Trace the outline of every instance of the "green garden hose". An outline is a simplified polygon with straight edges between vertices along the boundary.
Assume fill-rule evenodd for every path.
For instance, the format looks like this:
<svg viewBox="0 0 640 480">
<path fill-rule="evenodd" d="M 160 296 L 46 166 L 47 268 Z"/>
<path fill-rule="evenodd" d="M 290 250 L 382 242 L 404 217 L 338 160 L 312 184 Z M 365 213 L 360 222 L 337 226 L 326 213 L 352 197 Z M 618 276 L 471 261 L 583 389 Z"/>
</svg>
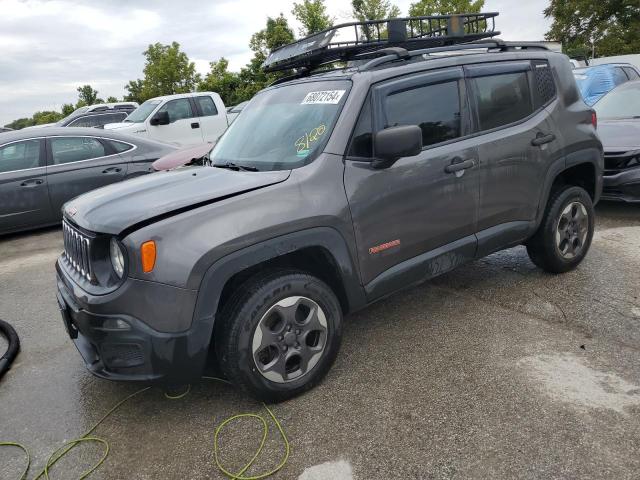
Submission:
<svg viewBox="0 0 640 480">
<path fill-rule="evenodd" d="M 284 444 L 284 453 L 283 458 L 279 464 L 271 470 L 252 476 L 244 475 L 254 464 L 261 454 L 264 448 L 269 429 L 267 420 L 262 416 L 251 413 L 244 413 L 235 415 L 224 420 L 216 429 L 214 433 L 214 444 L 213 453 L 217 468 L 228 478 L 234 480 L 258 480 L 266 478 L 276 473 L 287 463 L 290 452 L 290 444 L 282 426 L 270 409 L 263 403 L 264 408 L 277 428 Z M 219 436 L 224 427 L 241 418 L 251 418 L 256 419 L 263 425 L 263 435 L 259 446 L 247 464 L 236 473 L 231 472 L 228 468 L 223 465 L 220 459 Z M 110 449 L 107 441 L 91 435 L 96 429 L 103 422 L 126 402 L 151 388 L 146 387 L 127 396 L 118 402 L 101 417 L 84 435 L 61 446 L 50 455 L 44 467 L 33 480 L 37 480 L 44 477 L 45 480 L 50 480 L 49 473 L 50 468 L 77 445 L 84 442 L 96 442 L 102 444 L 104 448 L 104 452 L 101 458 L 89 469 L 81 474 L 78 480 L 83 480 L 103 464 L 107 457 Z M 22 473 L 17 480 L 26 480 L 31 463 L 29 451 L 24 445 L 14 442 L 0 442 L 0 447 L 10 447 L 22 449 L 26 456 L 26 464 Z M 177 400 L 185 397 L 190 391 L 190 385 L 184 393 L 172 396 L 165 393 L 165 397 L 171 400 Z M 213 377 L 202 377 L 205 379 L 230 384 L 228 381 Z"/>
</svg>

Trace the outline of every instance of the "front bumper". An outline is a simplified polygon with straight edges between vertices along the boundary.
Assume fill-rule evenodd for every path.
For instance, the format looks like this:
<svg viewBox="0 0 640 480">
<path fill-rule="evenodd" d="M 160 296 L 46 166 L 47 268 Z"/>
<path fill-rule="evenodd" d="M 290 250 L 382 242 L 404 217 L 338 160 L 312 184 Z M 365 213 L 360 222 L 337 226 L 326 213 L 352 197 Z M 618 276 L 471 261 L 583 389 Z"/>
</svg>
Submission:
<svg viewBox="0 0 640 480">
<path fill-rule="evenodd" d="M 64 325 L 90 372 L 100 377 L 113 380 L 136 381 L 170 384 L 181 384 L 192 383 L 201 377 L 209 350 L 213 322 L 196 322 L 186 330 L 178 332 L 161 332 L 149 326 L 149 322 L 128 313 L 120 313 L 122 304 L 117 294 L 107 303 L 104 296 L 93 296 L 86 293 L 81 294 L 58 262 L 57 267 L 57 299 Z M 120 319 L 130 326 L 126 330 L 105 328 L 105 320 L 112 321 Z M 168 286 L 156 283 L 160 295 Z M 145 282 L 147 290 L 144 294 L 149 295 L 150 282 Z"/>
<path fill-rule="evenodd" d="M 611 175 L 605 175 L 603 178 L 603 193 L 601 198 L 604 200 L 613 200 L 629 202 L 640 202 L 640 168 L 632 168 L 632 169 Z"/>
</svg>

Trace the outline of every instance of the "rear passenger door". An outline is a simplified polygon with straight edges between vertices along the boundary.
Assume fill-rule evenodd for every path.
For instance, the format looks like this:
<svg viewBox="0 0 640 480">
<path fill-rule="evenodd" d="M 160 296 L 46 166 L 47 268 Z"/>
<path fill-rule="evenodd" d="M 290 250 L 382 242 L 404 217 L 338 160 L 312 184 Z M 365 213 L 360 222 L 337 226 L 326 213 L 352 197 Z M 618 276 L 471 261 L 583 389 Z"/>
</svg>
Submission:
<svg viewBox="0 0 640 480">
<path fill-rule="evenodd" d="M 83 136 L 56 136 L 47 138 L 47 176 L 49 195 L 54 215 L 61 219 L 61 208 L 64 203 L 77 196 L 97 188 L 122 180 L 127 173 L 127 164 L 110 143 L 97 137 Z"/>
<path fill-rule="evenodd" d="M 148 125 L 149 135 L 153 138 L 165 142 L 180 145 L 195 145 L 203 143 L 202 129 L 200 127 L 200 120 L 189 98 L 185 97 L 168 101 L 165 105 L 158 109 L 157 113 L 166 111 L 169 115 L 169 124 L 165 125 Z"/>
<path fill-rule="evenodd" d="M 0 233 L 49 223 L 53 222 L 49 201 L 46 177 L 44 139 L 28 139 L 7 143 L 0 146 Z"/>
<path fill-rule="evenodd" d="M 554 125 L 532 85 L 536 76 L 531 61 L 519 61 L 465 67 L 465 71 L 471 103 L 473 110 L 474 128 L 480 163 L 479 174 L 480 182 L 478 224 L 480 256 L 513 241 L 522 240 L 528 233 L 529 223 L 535 219 L 546 173 L 555 155 L 560 154 L 560 141 Z M 549 70 L 549 65 L 543 61 L 538 68 Z M 551 96 L 555 96 L 553 80 L 550 85 Z M 495 245 L 487 237 L 495 237 Z"/>
<path fill-rule="evenodd" d="M 204 142 L 215 142 L 227 128 L 227 121 L 225 112 L 219 111 L 213 99 L 210 95 L 199 95 L 192 97 L 198 110 L 200 126 L 202 133 Z"/>
<path fill-rule="evenodd" d="M 469 115 L 461 67 L 395 79 L 372 88 L 371 99 L 364 106 L 354 132 L 345 165 L 344 183 L 353 221 L 362 278 L 369 297 L 373 299 L 401 287 L 447 271 L 472 258 L 476 250 L 475 230 L 478 189 L 477 157 L 473 142 L 467 138 L 469 131 Z M 375 156 L 372 146 L 372 138 L 375 132 L 398 125 L 418 125 L 423 132 L 423 150 L 418 156 L 401 158 L 388 168 L 374 169 L 371 163 Z M 469 165 L 465 170 L 449 171 L 452 164 Z"/>
</svg>

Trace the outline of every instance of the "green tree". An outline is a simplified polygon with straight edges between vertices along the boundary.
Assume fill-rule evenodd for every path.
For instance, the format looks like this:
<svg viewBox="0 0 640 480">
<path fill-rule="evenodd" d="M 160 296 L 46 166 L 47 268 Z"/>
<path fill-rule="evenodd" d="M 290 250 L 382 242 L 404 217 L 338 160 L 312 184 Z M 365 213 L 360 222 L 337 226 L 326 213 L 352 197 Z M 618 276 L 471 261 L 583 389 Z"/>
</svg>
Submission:
<svg viewBox="0 0 640 480">
<path fill-rule="evenodd" d="M 389 0 L 352 0 L 352 11 L 353 15 L 360 23 L 369 20 L 380 20 L 390 18 L 395 18 L 401 16 L 401 10 L 395 5 L 391 4 Z M 364 39 L 376 39 L 380 30 L 380 38 L 386 38 L 386 29 L 377 29 L 365 26 L 361 29 Z"/>
<path fill-rule="evenodd" d="M 106 100 L 106 103 L 114 103 L 118 102 L 118 100 L 117 98 L 113 96 L 108 96 Z"/>
<path fill-rule="evenodd" d="M 442 15 L 468 13 L 479 13 L 484 6 L 485 0 L 420 0 L 410 5 L 409 12 L 409 16 L 421 16 Z"/>
<path fill-rule="evenodd" d="M 586 53 L 590 56 L 594 51 L 596 56 L 606 56 L 637 53 L 640 49 L 640 3 L 636 0 L 601 0 L 597 2 L 590 0 L 551 0 L 550 4 L 544 11 L 545 16 L 554 20 L 546 36 L 547 40 L 562 42 L 565 53 L 572 55 L 582 55 Z"/>
<path fill-rule="evenodd" d="M 391 4 L 389 0 L 352 0 L 352 6 L 353 16 L 360 22 L 368 20 L 378 20 L 399 17 L 401 14 L 400 8 L 395 5 Z"/>
<path fill-rule="evenodd" d="M 75 106 L 73 104 L 69 103 L 67 104 L 63 104 L 61 108 L 62 115 L 66 117 L 67 116 L 71 114 L 75 110 Z"/>
<path fill-rule="evenodd" d="M 92 105 L 96 103 L 103 103 L 98 97 L 98 91 L 94 89 L 89 85 L 85 85 L 77 88 L 79 96 L 79 103 L 81 102 L 85 105 Z"/>
<path fill-rule="evenodd" d="M 124 88 L 129 92 L 126 99 L 141 102 L 153 97 L 181 93 L 187 93 L 195 90 L 200 78 L 195 69 L 195 65 L 184 52 L 180 51 L 180 45 L 175 41 L 170 45 L 164 45 L 159 43 L 151 44 L 143 54 L 146 58 L 145 66 L 143 70 L 144 78 L 129 82 Z"/>
<path fill-rule="evenodd" d="M 15 130 L 18 130 L 29 126 L 33 126 L 34 125 L 33 120 L 32 118 L 22 118 L 14 120 L 10 123 L 5 125 L 5 127 L 11 128 Z"/>
<path fill-rule="evenodd" d="M 34 113 L 32 119 L 34 125 L 38 125 L 50 123 L 54 123 L 63 118 L 63 114 L 59 112 L 53 111 L 41 111 Z"/>
<path fill-rule="evenodd" d="M 335 20 L 327 14 L 326 7 L 324 0 L 303 0 L 303 3 L 293 3 L 292 13 L 303 26 L 299 31 L 301 36 L 308 36 L 331 27 Z"/>
<path fill-rule="evenodd" d="M 239 93 L 240 79 L 239 74 L 228 70 L 229 61 L 223 57 L 218 60 L 210 63 L 210 70 L 198 86 L 198 91 L 213 91 L 218 93 L 221 97 L 224 103 L 228 106 L 236 104 L 240 102 L 238 95 Z"/>
</svg>

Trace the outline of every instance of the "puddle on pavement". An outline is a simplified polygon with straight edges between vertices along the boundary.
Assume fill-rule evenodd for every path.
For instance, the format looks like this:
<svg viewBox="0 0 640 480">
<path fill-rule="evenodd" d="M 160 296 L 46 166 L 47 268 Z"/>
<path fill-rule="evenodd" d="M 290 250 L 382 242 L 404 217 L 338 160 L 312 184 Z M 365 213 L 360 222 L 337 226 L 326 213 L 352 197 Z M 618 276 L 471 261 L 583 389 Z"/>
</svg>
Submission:
<svg viewBox="0 0 640 480">
<path fill-rule="evenodd" d="M 577 408 L 596 408 L 612 410 L 622 414 L 630 413 L 625 409 L 640 405 L 640 386 L 630 383 L 613 373 L 604 372 L 589 367 L 584 360 L 577 356 L 568 354 L 557 354 L 555 355 L 538 355 L 524 358 L 519 361 L 519 366 L 526 370 L 526 374 L 535 381 L 544 392 L 555 399 L 572 405 Z"/>
</svg>

